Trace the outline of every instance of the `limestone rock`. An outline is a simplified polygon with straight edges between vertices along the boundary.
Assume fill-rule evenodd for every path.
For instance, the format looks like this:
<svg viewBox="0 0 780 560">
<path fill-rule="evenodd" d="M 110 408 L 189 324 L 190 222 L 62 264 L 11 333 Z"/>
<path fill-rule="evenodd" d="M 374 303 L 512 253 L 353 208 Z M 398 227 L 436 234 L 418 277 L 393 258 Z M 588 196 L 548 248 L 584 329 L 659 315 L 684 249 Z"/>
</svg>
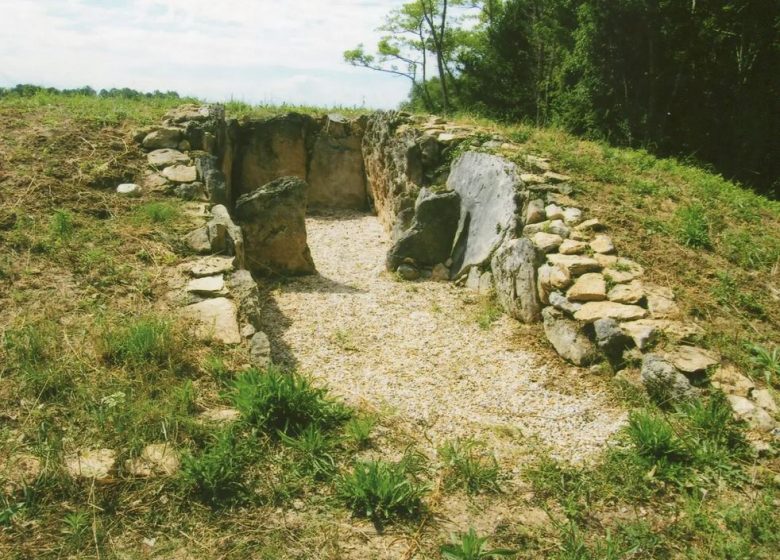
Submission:
<svg viewBox="0 0 780 560">
<path fill-rule="evenodd" d="M 177 473 L 180 467 L 180 455 L 171 444 L 168 443 L 148 444 L 142 451 L 139 457 L 125 461 L 125 468 L 128 473 L 138 477 L 167 476 L 171 476 Z"/>
<path fill-rule="evenodd" d="M 567 239 L 570 234 L 570 228 L 561 220 L 548 220 L 546 221 L 528 225 L 523 228 L 523 235 L 530 236 L 540 232 L 555 234 Z"/>
<path fill-rule="evenodd" d="M 691 386 L 690 381 L 671 364 L 660 356 L 653 354 L 647 354 L 643 359 L 641 374 L 642 381 L 651 397 L 657 402 L 664 403 L 681 401 L 693 397 L 696 393 L 695 389 Z"/>
<path fill-rule="evenodd" d="M 563 219 L 566 224 L 570 226 L 575 226 L 582 222 L 582 212 L 579 208 L 569 207 L 564 210 Z"/>
<path fill-rule="evenodd" d="M 549 295 L 555 290 L 563 290 L 567 288 L 571 285 L 572 279 L 571 274 L 567 268 L 561 265 L 544 264 L 537 270 L 537 288 L 539 296 L 541 302 L 545 304 L 549 303 Z"/>
<path fill-rule="evenodd" d="M 541 306 L 537 289 L 537 269 L 538 259 L 537 252 L 529 239 L 521 238 L 507 241 L 497 250 L 492 259 L 491 264 L 495 286 L 496 298 L 503 309 L 511 316 L 525 323 L 531 323 L 539 320 Z"/>
<path fill-rule="evenodd" d="M 575 227 L 575 231 L 584 232 L 596 232 L 604 230 L 605 226 L 597 219 L 595 218 L 584 221 Z"/>
<path fill-rule="evenodd" d="M 606 282 L 602 274 L 598 273 L 586 273 L 578 278 L 567 293 L 567 297 L 570 301 L 577 302 L 584 302 L 601 301 L 606 299 Z"/>
<path fill-rule="evenodd" d="M 703 334 L 703 330 L 695 324 L 668 320 L 644 319 L 631 322 L 637 326 L 648 326 L 664 335 L 670 342 L 677 343 L 683 342 L 693 338 L 699 337 Z"/>
<path fill-rule="evenodd" d="M 65 458 L 65 467 L 68 473 L 74 478 L 80 478 L 100 480 L 108 479 L 111 475 L 116 465 L 116 451 L 109 449 L 93 449 L 89 450 L 80 451 Z"/>
<path fill-rule="evenodd" d="M 458 193 L 461 201 L 460 218 L 452 251 L 453 265 L 453 276 L 457 277 L 473 266 L 480 266 L 487 262 L 506 237 L 517 230 L 521 219 L 519 215 L 524 202 L 519 192 L 520 183 L 515 165 L 504 159 L 493 155 L 475 152 L 466 152 L 453 163 L 447 183 L 448 188 Z"/>
<path fill-rule="evenodd" d="M 676 368 L 686 373 L 695 373 L 705 371 L 719 362 L 718 358 L 713 353 L 697 347 L 691 346 L 679 346 L 667 355 L 667 359 L 673 363 Z"/>
<path fill-rule="evenodd" d="M 211 256 L 199 259 L 191 264 L 187 267 L 190 274 L 196 278 L 215 275 L 231 271 L 234 269 L 234 257 Z"/>
<path fill-rule="evenodd" d="M 240 413 L 238 410 L 231 408 L 226 408 L 222 409 L 218 409 L 206 410 L 198 416 L 204 421 L 218 423 L 228 423 L 236 421 L 240 418 Z"/>
<path fill-rule="evenodd" d="M 228 276 L 227 283 L 233 298 L 238 304 L 239 313 L 243 320 L 249 323 L 256 329 L 260 329 L 262 322 L 262 302 L 259 290 L 256 282 L 248 270 L 238 270 Z"/>
<path fill-rule="evenodd" d="M 541 175 L 529 173 L 524 173 L 520 175 L 520 179 L 523 183 L 531 185 L 534 184 L 542 184 L 546 183 L 545 178 Z"/>
<path fill-rule="evenodd" d="M 621 327 L 626 335 L 630 336 L 639 350 L 645 350 L 651 346 L 657 339 L 659 332 L 658 328 L 654 325 L 645 321 L 630 321 L 621 323 Z"/>
<path fill-rule="evenodd" d="M 597 261 L 589 257 L 573 255 L 550 254 L 546 257 L 550 264 L 559 265 L 567 269 L 572 276 L 578 276 L 590 272 L 597 272 L 601 270 L 601 267 Z"/>
<path fill-rule="evenodd" d="M 416 201 L 414 217 L 409 228 L 400 235 L 388 253 L 386 262 L 388 270 L 395 270 L 405 258 L 411 258 L 420 266 L 431 266 L 445 261 L 450 255 L 460 216 L 460 196 L 454 192 L 434 193 L 427 189 L 422 189 Z"/>
<path fill-rule="evenodd" d="M 199 338 L 206 340 L 214 340 L 230 345 L 239 344 L 242 340 L 238 323 L 237 310 L 235 304 L 227 298 L 221 297 L 220 298 L 208 299 L 198 303 L 187 306 L 183 309 L 184 315 L 188 318 L 196 322 L 196 333 Z"/>
<path fill-rule="evenodd" d="M 194 279 L 189 282 L 186 288 L 188 292 L 207 297 L 213 297 L 217 295 L 224 295 L 225 289 L 224 277 L 220 274 L 216 275 Z"/>
<path fill-rule="evenodd" d="M 474 292 L 479 292 L 479 288 L 481 275 L 481 272 L 478 267 L 472 267 L 469 271 L 468 275 L 466 276 L 465 287 L 470 290 Z"/>
<path fill-rule="evenodd" d="M 597 235 L 594 240 L 590 242 L 590 247 L 595 253 L 606 254 L 614 253 L 615 249 L 614 245 L 610 237 L 605 235 Z"/>
<path fill-rule="evenodd" d="M 559 206 L 555 204 L 549 204 L 545 209 L 546 219 L 551 221 L 556 220 L 564 220 L 564 210 Z"/>
<path fill-rule="evenodd" d="M 586 243 L 569 239 L 565 239 L 557 250 L 562 254 L 567 255 L 578 255 L 583 253 L 587 250 L 588 246 Z"/>
<path fill-rule="evenodd" d="M 316 271 L 307 242 L 305 221 L 307 184 L 303 180 L 296 177 L 282 177 L 248 194 L 241 196 L 236 203 L 235 214 L 243 232 L 245 259 L 245 266 L 253 272 L 261 274 L 277 274 L 292 275 L 311 274 Z"/>
<path fill-rule="evenodd" d="M 212 252 L 236 257 L 236 264 L 241 268 L 244 264 L 245 260 L 244 243 L 243 234 L 241 228 L 234 223 L 226 207 L 218 204 L 212 207 L 211 212 L 211 218 L 207 224 L 208 236 Z"/>
<path fill-rule="evenodd" d="M 149 165 L 156 168 L 161 169 L 174 165 L 181 164 L 187 164 L 190 159 L 187 155 L 175 149 L 165 148 L 161 149 L 155 150 L 147 154 L 147 160 Z"/>
<path fill-rule="evenodd" d="M 616 320 L 609 318 L 594 321 L 594 328 L 596 343 L 598 347 L 607 357 L 612 364 L 617 363 L 622 361 L 623 352 L 631 346 L 632 342 L 631 338 L 625 334 Z"/>
<path fill-rule="evenodd" d="M 581 309 L 574 315 L 577 320 L 588 322 L 593 322 L 598 319 L 606 318 L 610 318 L 622 321 L 630 321 L 643 318 L 647 315 L 647 311 L 639 306 L 621 304 L 608 301 L 586 302 Z"/>
<path fill-rule="evenodd" d="M 314 140 L 308 160 L 308 173 L 306 177 L 309 182 L 308 203 L 311 208 L 346 208 L 362 210 L 366 208 L 368 199 L 366 186 L 364 164 L 361 146 L 363 134 L 363 130 L 359 120 L 349 120 L 338 114 L 330 114 L 324 118 L 319 132 Z"/>
<path fill-rule="evenodd" d="M 652 317 L 658 319 L 669 319 L 679 317 L 680 311 L 674 300 L 674 296 L 673 292 L 670 288 L 652 285 L 645 285 L 645 291 L 648 308 Z"/>
<path fill-rule="evenodd" d="M 209 197 L 205 186 L 202 182 L 194 181 L 196 182 L 180 184 L 174 188 L 174 194 L 183 200 L 202 201 L 208 201 Z"/>
<path fill-rule="evenodd" d="M 628 259 L 620 258 L 613 262 L 604 269 L 604 275 L 614 283 L 627 283 L 644 276 L 644 269 L 638 264 Z"/>
<path fill-rule="evenodd" d="M 438 281 L 442 282 L 450 280 L 450 274 L 449 269 L 446 265 L 442 263 L 437 263 L 433 268 L 431 275 L 431 279 L 434 281 Z"/>
<path fill-rule="evenodd" d="M 753 402 L 746 398 L 736 395 L 726 395 L 728 400 L 736 417 L 747 422 L 752 427 L 762 432 L 771 432 L 777 428 L 777 423 L 765 409 L 756 406 Z"/>
<path fill-rule="evenodd" d="M 609 300 L 617 303 L 630 304 L 636 304 L 640 302 L 644 296 L 644 291 L 641 282 L 637 281 L 633 281 L 627 284 L 618 284 L 610 290 L 607 296 Z"/>
<path fill-rule="evenodd" d="M 145 175 L 142 182 L 142 188 L 147 191 L 154 192 L 159 192 L 166 191 L 170 184 L 167 179 L 160 174 L 149 170 Z"/>
<path fill-rule="evenodd" d="M 271 345 L 268 336 L 262 332 L 258 332 L 252 336 L 250 344 L 250 358 L 252 366 L 262 370 L 267 369 L 271 362 Z"/>
<path fill-rule="evenodd" d="M 142 193 L 140 186 L 136 184 L 132 183 L 124 183 L 126 184 L 121 184 L 116 188 L 116 192 L 121 195 L 129 197 L 139 197 Z"/>
<path fill-rule="evenodd" d="M 775 414 L 779 411 L 777 405 L 770 391 L 766 389 L 757 389 L 752 391 L 751 396 L 757 406 L 762 408 L 771 414 Z"/>
<path fill-rule="evenodd" d="M 596 360 L 597 355 L 596 348 L 584 332 L 580 324 L 565 317 L 563 313 L 551 307 L 547 307 L 542 310 L 543 324 L 546 336 L 560 356 L 574 364 L 580 366 L 588 365 Z"/>
<path fill-rule="evenodd" d="M 481 274 L 479 281 L 479 286 L 478 290 L 480 295 L 487 296 L 494 292 L 493 283 L 493 276 L 491 272 L 486 271 Z"/>
<path fill-rule="evenodd" d="M 710 381 L 713 386 L 722 390 L 724 393 L 736 395 L 743 397 L 748 397 L 755 388 L 755 385 L 753 381 L 739 372 L 735 367 L 729 364 L 723 364 L 712 376 Z"/>
<path fill-rule="evenodd" d="M 570 316 L 573 316 L 582 306 L 582 304 L 569 301 L 563 294 L 557 291 L 553 291 L 549 296 L 549 304 Z"/>
<path fill-rule="evenodd" d="M 534 244 L 538 249 L 544 253 L 554 252 L 563 242 L 563 238 L 558 235 L 549 233 L 537 232 L 532 239 Z"/>
<path fill-rule="evenodd" d="M 211 252 L 211 243 L 208 234 L 208 229 L 205 225 L 191 232 L 185 236 L 184 241 L 190 249 L 199 254 L 206 254 Z"/>
<path fill-rule="evenodd" d="M 177 148 L 182 136 L 181 130 L 177 128 L 160 128 L 146 135 L 142 142 L 143 147 L 150 150 L 154 150 L 168 148 Z"/>
<path fill-rule="evenodd" d="M 408 281 L 412 281 L 416 280 L 420 277 L 420 273 L 418 268 L 413 265 L 406 263 L 402 263 L 397 269 L 398 275 L 403 279 Z M 478 285 L 478 279 L 477 281 L 477 287 Z M 477 289 L 478 292 L 478 286 Z"/>
<path fill-rule="evenodd" d="M 526 217 L 525 224 L 535 224 L 546 220 L 545 205 L 543 200 L 539 199 L 535 199 L 530 201 L 526 210 Z"/>
<path fill-rule="evenodd" d="M 196 169 L 194 166 L 176 165 L 168 166 L 162 171 L 162 175 L 174 183 L 192 183 L 196 181 L 197 177 Z"/>
<path fill-rule="evenodd" d="M 557 173 L 550 171 L 546 171 L 543 176 L 545 181 L 555 184 L 570 181 L 571 178 L 569 176 Z"/>
</svg>

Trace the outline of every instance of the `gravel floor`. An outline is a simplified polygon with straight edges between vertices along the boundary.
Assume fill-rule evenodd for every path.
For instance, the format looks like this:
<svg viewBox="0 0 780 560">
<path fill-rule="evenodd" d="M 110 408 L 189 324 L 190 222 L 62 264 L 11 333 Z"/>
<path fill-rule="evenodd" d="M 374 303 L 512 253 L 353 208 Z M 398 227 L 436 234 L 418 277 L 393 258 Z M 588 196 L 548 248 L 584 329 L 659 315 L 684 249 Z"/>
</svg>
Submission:
<svg viewBox="0 0 780 560">
<path fill-rule="evenodd" d="M 294 279 L 273 289 L 265 314 L 276 361 L 293 365 L 319 379 L 352 404 L 391 413 L 433 446 L 453 437 L 478 437 L 488 441 L 505 460 L 513 455 L 512 448 L 531 437 L 546 443 L 555 457 L 577 462 L 596 452 L 625 421 L 625 412 L 616 408 L 591 385 L 579 392 L 578 379 L 583 373 L 519 344 L 518 325 L 506 316 L 484 330 L 474 318 L 479 306 L 470 292 L 451 284 L 428 281 L 402 282 L 384 271 L 383 262 L 389 244 L 380 223 L 374 216 L 351 213 L 314 216 L 307 220 L 309 242 L 319 275 Z M 565 380 L 566 393 L 550 389 L 552 376 L 572 375 L 571 382 Z"/>
</svg>

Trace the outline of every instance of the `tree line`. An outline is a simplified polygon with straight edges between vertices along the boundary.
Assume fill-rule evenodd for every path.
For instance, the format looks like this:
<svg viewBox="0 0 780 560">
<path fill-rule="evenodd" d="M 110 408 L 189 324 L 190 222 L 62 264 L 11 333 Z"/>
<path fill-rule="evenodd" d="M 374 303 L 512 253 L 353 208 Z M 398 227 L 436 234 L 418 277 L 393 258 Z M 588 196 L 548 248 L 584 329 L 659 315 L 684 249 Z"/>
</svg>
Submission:
<svg viewBox="0 0 780 560">
<path fill-rule="evenodd" d="M 409 108 L 434 112 L 471 111 L 502 120 L 531 122 L 540 126 L 559 126 L 584 137 L 605 140 L 616 145 L 646 148 L 656 153 L 691 158 L 777 198 L 780 186 L 780 4 L 773 0 L 414 0 L 389 13 L 381 29 L 386 33 L 373 51 L 361 45 L 345 53 L 347 63 L 401 76 L 410 80 Z"/>
<path fill-rule="evenodd" d="M 132 99 L 168 98 L 179 99 L 180 97 L 176 91 L 168 91 L 164 92 L 157 90 L 150 92 L 142 92 L 129 88 L 116 88 L 96 90 L 88 85 L 80 88 L 64 89 L 27 84 L 20 84 L 9 88 L 0 88 L 0 98 L 12 96 L 25 97 L 31 97 L 43 93 L 52 95 L 73 96 L 79 96 Z"/>
</svg>

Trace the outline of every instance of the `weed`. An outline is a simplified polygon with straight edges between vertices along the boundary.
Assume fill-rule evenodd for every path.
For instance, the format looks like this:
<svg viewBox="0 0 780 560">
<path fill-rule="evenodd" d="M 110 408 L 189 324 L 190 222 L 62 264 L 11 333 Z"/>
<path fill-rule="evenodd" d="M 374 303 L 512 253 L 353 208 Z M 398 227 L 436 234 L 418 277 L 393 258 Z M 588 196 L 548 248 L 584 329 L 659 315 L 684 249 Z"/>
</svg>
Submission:
<svg viewBox="0 0 780 560">
<path fill-rule="evenodd" d="M 652 469 L 657 476 L 663 480 L 681 482 L 684 478 L 687 471 L 686 467 L 692 462 L 693 458 L 684 442 L 677 436 L 669 422 L 655 413 L 643 411 L 636 411 L 630 415 L 627 433 L 636 450 L 637 455 Z"/>
<path fill-rule="evenodd" d="M 309 425 L 296 437 L 289 437 L 281 431 L 279 435 L 283 443 L 298 452 L 300 456 L 299 466 L 306 473 L 317 479 L 327 479 L 336 471 L 336 463 L 332 453 L 333 443 L 329 437 L 318 427 L 314 425 Z"/>
<path fill-rule="evenodd" d="M 88 512 L 73 512 L 66 514 L 63 518 L 63 527 L 62 532 L 67 538 L 72 547 L 79 548 L 82 546 L 89 536 L 89 532 L 91 524 Z"/>
<path fill-rule="evenodd" d="M 502 312 L 492 297 L 486 297 L 481 299 L 479 307 L 476 316 L 476 320 L 481 329 L 486 330 L 490 328 L 501 316 Z"/>
<path fill-rule="evenodd" d="M 281 432 L 287 435 L 298 435 L 306 428 L 311 425 L 326 429 L 333 428 L 349 418 L 349 411 L 342 405 L 330 399 L 326 390 L 314 387 L 310 379 L 296 372 L 286 373 L 272 367 L 264 373 L 254 369 L 249 370 L 238 377 L 232 384 L 231 399 L 247 424 L 263 430 L 272 435 Z"/>
<path fill-rule="evenodd" d="M 746 311 L 751 314 L 761 318 L 766 316 L 766 311 L 754 295 L 740 290 L 736 278 L 727 272 L 717 271 L 716 275 L 718 282 L 711 291 L 712 294 L 720 304 L 726 307 L 735 307 Z"/>
<path fill-rule="evenodd" d="M 339 495 L 355 515 L 371 519 L 379 528 L 386 522 L 396 518 L 415 518 L 423 508 L 422 499 L 429 488 L 419 480 L 420 464 L 420 457 L 414 454 L 407 454 L 401 461 L 394 463 L 382 461 L 358 461 L 351 472 L 341 476 L 337 485 Z"/>
<path fill-rule="evenodd" d="M 50 235 L 56 240 L 62 242 L 67 241 L 72 235 L 74 230 L 74 226 L 72 214 L 66 210 L 61 209 L 54 212 L 50 222 Z"/>
<path fill-rule="evenodd" d="M 368 448 L 371 444 L 371 435 L 376 423 L 375 419 L 371 417 L 354 417 L 347 422 L 344 427 L 344 433 L 347 439 L 355 445 L 359 449 L 363 449 Z"/>
<path fill-rule="evenodd" d="M 780 380 L 780 346 L 776 346 L 772 349 L 756 344 L 749 346 L 752 353 L 751 361 L 756 370 L 763 376 L 768 385 L 772 385 L 777 384 Z"/>
<path fill-rule="evenodd" d="M 137 211 L 140 217 L 154 224 L 169 223 L 179 216 L 179 208 L 173 205 L 173 204 L 161 202 L 152 202 L 140 206 Z"/>
<path fill-rule="evenodd" d="M 474 440 L 453 440 L 440 447 L 438 451 L 444 463 L 445 471 L 445 483 L 448 488 L 460 488 L 471 494 L 482 492 L 492 492 L 499 491 L 498 480 L 500 469 L 494 456 L 483 451 L 480 444 Z"/>
<path fill-rule="evenodd" d="M 683 244 L 693 248 L 701 248 L 708 249 L 712 248 L 710 236 L 710 221 L 703 207 L 698 204 L 693 204 L 679 208 L 677 212 L 678 225 L 677 234 L 679 241 Z"/>
<path fill-rule="evenodd" d="M 152 316 L 145 316 L 129 320 L 126 324 L 119 326 L 105 325 L 99 341 L 100 350 L 103 358 L 109 364 L 125 365 L 138 368 L 153 365 L 164 367 L 171 369 L 181 360 L 181 341 L 174 328 L 173 324 L 168 320 Z"/>
<path fill-rule="evenodd" d="M 469 528 L 469 532 L 458 535 L 451 535 L 451 543 L 440 546 L 440 552 L 443 558 L 447 560 L 487 560 L 502 557 L 516 556 L 517 552 L 509 549 L 487 549 L 487 538 L 478 536 L 474 528 Z"/>
<path fill-rule="evenodd" d="M 354 331 L 342 329 L 337 329 L 332 335 L 331 339 L 334 344 L 346 352 L 357 352 L 361 349 L 355 340 Z"/>
<path fill-rule="evenodd" d="M 223 430 L 216 435 L 211 443 L 200 453 L 196 455 L 191 454 L 183 456 L 180 474 L 180 480 L 184 488 L 206 503 L 212 506 L 228 505 L 241 502 L 247 497 L 248 489 L 244 479 L 245 468 L 248 456 L 247 450 L 238 442 L 234 433 L 230 430 Z"/>
</svg>

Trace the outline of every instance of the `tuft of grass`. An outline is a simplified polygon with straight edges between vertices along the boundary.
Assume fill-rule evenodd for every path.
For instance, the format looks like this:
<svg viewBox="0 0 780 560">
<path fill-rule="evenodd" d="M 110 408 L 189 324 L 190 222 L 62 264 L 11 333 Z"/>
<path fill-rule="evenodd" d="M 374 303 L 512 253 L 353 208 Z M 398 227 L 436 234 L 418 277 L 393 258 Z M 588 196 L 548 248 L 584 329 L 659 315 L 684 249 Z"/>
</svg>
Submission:
<svg viewBox="0 0 780 560">
<path fill-rule="evenodd" d="M 344 432 L 346 439 L 359 449 L 365 449 L 370 447 L 372 434 L 374 428 L 376 424 L 376 420 L 372 417 L 359 417 L 351 418 L 344 426 Z"/>
<path fill-rule="evenodd" d="M 321 428 L 315 425 L 308 425 L 297 437 L 290 437 L 280 431 L 279 435 L 282 443 L 296 451 L 299 457 L 297 463 L 300 470 L 316 479 L 329 479 L 336 470 L 336 463 L 333 453 L 333 441 Z"/>
<path fill-rule="evenodd" d="M 776 346 L 770 350 L 770 349 L 754 343 L 750 348 L 752 354 L 751 361 L 756 371 L 763 376 L 768 385 L 776 385 L 780 380 L 780 346 Z"/>
<path fill-rule="evenodd" d="M 407 453 L 401 461 L 393 463 L 382 461 L 357 461 L 351 472 L 342 475 L 337 484 L 338 494 L 355 515 L 370 519 L 379 527 L 394 519 L 408 519 L 417 517 L 423 509 L 422 499 L 429 489 L 419 478 L 421 467 L 421 458 L 418 454 Z"/>
<path fill-rule="evenodd" d="M 515 556 L 518 552 L 510 549 L 489 549 L 487 545 L 487 537 L 480 537 L 476 532 L 474 528 L 470 527 L 468 532 L 457 535 L 451 535 L 451 543 L 440 546 L 440 553 L 445 560 L 489 560 L 502 557 L 508 557 Z"/>
<path fill-rule="evenodd" d="M 685 467 L 693 461 L 690 451 L 682 440 L 678 437 L 670 423 L 656 413 L 644 411 L 635 411 L 630 416 L 627 431 L 628 436 L 634 446 L 636 453 L 659 478 L 669 481 L 682 481 L 685 471 Z"/>
<path fill-rule="evenodd" d="M 502 316 L 502 311 L 493 297 L 486 297 L 481 299 L 476 314 L 476 320 L 481 329 L 487 330 Z"/>
<path fill-rule="evenodd" d="M 500 490 L 498 482 L 500 469 L 494 455 L 483 451 L 483 446 L 474 440 L 456 440 L 445 443 L 437 450 L 444 464 L 444 475 L 445 484 L 448 489 L 460 488 L 471 494 L 483 492 L 496 492 Z"/>
<path fill-rule="evenodd" d="M 343 405 L 329 398 L 325 389 L 315 387 L 309 378 L 296 372 L 286 373 L 274 367 L 270 367 L 266 373 L 251 369 L 241 375 L 233 382 L 230 397 L 246 423 L 273 435 L 279 432 L 289 435 L 298 435 L 305 429 L 312 425 L 325 429 L 335 428 L 349 418 L 350 413 Z"/>
<path fill-rule="evenodd" d="M 74 231 L 74 224 L 72 214 L 66 210 L 61 209 L 55 211 L 50 222 L 50 234 L 55 240 L 62 241 L 67 241 L 72 235 Z"/>
<path fill-rule="evenodd" d="M 181 336 L 176 331 L 171 321 L 150 315 L 129 320 L 125 324 L 117 326 L 105 325 L 99 340 L 100 353 L 105 361 L 110 364 L 122 365 L 139 368 L 157 366 L 173 369 L 182 361 L 182 343 Z"/>
<path fill-rule="evenodd" d="M 171 222 L 179 216 L 180 212 L 179 208 L 173 204 L 164 202 L 152 202 L 140 206 L 137 210 L 138 216 L 144 220 L 156 224 L 163 224 Z"/>
<path fill-rule="evenodd" d="M 710 222 L 705 210 L 700 204 L 692 204 L 686 206 L 680 207 L 677 212 L 678 227 L 677 234 L 679 240 L 682 244 L 694 248 L 712 249 L 712 245 L 710 234 Z"/>
</svg>

